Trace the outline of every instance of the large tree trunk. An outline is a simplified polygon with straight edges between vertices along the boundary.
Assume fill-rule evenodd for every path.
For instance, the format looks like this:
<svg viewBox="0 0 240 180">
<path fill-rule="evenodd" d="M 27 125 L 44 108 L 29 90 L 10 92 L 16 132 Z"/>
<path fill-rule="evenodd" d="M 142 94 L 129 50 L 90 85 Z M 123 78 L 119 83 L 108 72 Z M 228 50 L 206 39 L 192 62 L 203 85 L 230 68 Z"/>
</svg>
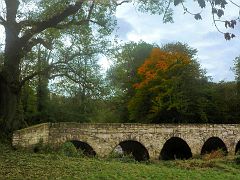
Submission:
<svg viewBox="0 0 240 180">
<path fill-rule="evenodd" d="M 82 7 L 84 0 L 78 0 L 74 5 L 70 4 L 61 12 L 57 13 L 46 20 L 40 21 L 36 21 L 33 25 L 35 26 L 24 31 L 21 22 L 17 23 L 16 20 L 18 9 L 20 3 L 19 0 L 4 0 L 6 5 L 6 19 L 0 24 L 4 26 L 6 35 L 4 57 L 4 64 L 0 74 L 0 133 L 4 131 L 6 132 L 10 132 L 20 127 L 21 122 L 16 119 L 14 119 L 16 111 L 19 96 L 22 84 L 20 81 L 20 63 L 21 59 L 25 56 L 27 52 L 31 51 L 31 48 L 42 41 L 33 37 L 48 28 L 54 27 L 67 18 L 67 17 L 77 13 Z M 89 18 L 92 11 L 92 8 L 90 8 L 89 13 Z M 88 19 L 84 22 L 79 24 L 79 25 L 87 23 Z"/>
<path fill-rule="evenodd" d="M 20 61 L 23 56 L 21 53 L 21 49 L 20 42 L 18 37 L 20 30 L 16 21 L 16 17 L 17 11 L 19 4 L 18 0 L 9 0 L 5 1 L 7 9 L 7 20 L 5 26 L 6 40 L 5 38 L 6 45 L 5 43 L 4 61 L 4 65 L 0 74 L 0 115 L 1 129 L 6 132 L 10 132 L 18 127 L 19 123 L 14 121 L 15 114 L 17 105 L 19 92 L 20 88 L 19 87 L 19 82 L 20 68 L 19 70 Z"/>
<path fill-rule="evenodd" d="M 14 122 L 14 118 L 16 110 L 17 104 L 18 94 L 12 90 L 8 82 L 1 76 L 0 77 L 0 124 L 1 131 L 5 131 L 2 133 L 9 133 L 13 130 L 17 128 L 18 128 L 18 122 Z"/>
<path fill-rule="evenodd" d="M 17 51 L 20 52 L 17 47 L 16 43 L 10 43 L 10 46 L 6 44 L 5 55 L 5 60 L 2 72 L 0 72 L 0 112 L 1 126 L 4 126 L 4 130 L 7 132 L 10 132 L 18 128 L 19 128 L 19 122 L 15 122 L 14 120 L 18 100 L 20 92 L 19 66 L 21 57 Z"/>
</svg>

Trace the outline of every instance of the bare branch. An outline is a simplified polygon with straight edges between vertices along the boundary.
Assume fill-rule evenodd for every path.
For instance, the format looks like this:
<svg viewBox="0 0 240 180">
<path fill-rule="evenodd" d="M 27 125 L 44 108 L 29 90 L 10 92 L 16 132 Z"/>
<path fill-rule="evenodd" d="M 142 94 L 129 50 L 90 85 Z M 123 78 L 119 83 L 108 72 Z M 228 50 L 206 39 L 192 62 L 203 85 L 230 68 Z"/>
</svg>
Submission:
<svg viewBox="0 0 240 180">
<path fill-rule="evenodd" d="M 201 14 L 202 13 L 202 9 L 201 11 L 197 13 L 193 13 L 189 11 L 187 7 L 185 6 L 183 2 L 181 2 L 182 6 L 184 10 L 184 12 L 185 12 L 194 16 L 198 14 Z"/>
<path fill-rule="evenodd" d="M 6 22 L 6 21 L 1 15 L 0 18 L 0 24 L 4 26 L 5 26 Z"/>
<path fill-rule="evenodd" d="M 230 2 L 239 8 L 240 8 L 240 5 L 237 4 L 231 0 L 229 0 Z"/>
<path fill-rule="evenodd" d="M 232 4 L 239 8 L 239 15 L 238 20 L 240 16 L 240 5 L 237 4 L 231 0 L 229 0 Z"/>
<path fill-rule="evenodd" d="M 118 3 L 116 2 L 117 7 L 118 6 L 123 4 L 124 3 L 128 3 L 132 1 L 129 0 L 124 0 Z"/>
</svg>

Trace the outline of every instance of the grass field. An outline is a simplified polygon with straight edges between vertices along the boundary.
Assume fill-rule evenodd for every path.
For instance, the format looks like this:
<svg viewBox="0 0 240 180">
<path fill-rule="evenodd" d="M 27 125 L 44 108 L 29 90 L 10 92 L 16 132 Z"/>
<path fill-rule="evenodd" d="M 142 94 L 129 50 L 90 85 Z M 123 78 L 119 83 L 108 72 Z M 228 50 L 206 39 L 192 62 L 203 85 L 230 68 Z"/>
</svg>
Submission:
<svg viewBox="0 0 240 180">
<path fill-rule="evenodd" d="M 172 179 L 182 179 L 186 180 L 211 179 L 218 180 L 222 179 L 227 180 L 240 180 L 240 166 L 235 163 L 234 159 L 229 158 L 209 160 L 194 159 L 188 160 L 164 161 L 160 161 L 144 163 L 134 162 L 123 162 L 119 160 L 107 159 L 73 157 L 69 157 L 56 153 L 35 153 L 19 151 L 14 151 L 8 146 L 0 144 L 0 179 L 76 179 L 125 179 L 165 179 L 163 180 Z"/>
</svg>

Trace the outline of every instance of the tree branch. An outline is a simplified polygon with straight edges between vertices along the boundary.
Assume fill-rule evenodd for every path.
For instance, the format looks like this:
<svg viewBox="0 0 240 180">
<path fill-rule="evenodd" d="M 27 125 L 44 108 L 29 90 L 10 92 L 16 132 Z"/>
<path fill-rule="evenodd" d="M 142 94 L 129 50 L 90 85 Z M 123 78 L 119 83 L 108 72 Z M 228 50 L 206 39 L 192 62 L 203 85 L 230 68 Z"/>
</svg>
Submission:
<svg viewBox="0 0 240 180">
<path fill-rule="evenodd" d="M 42 45 L 47 49 L 51 50 L 52 48 L 52 47 L 51 43 L 41 38 L 35 38 L 31 39 L 23 48 L 23 51 L 27 53 L 28 52 L 30 52 L 32 48 L 38 44 L 41 44 Z"/>
<path fill-rule="evenodd" d="M 116 5 L 119 6 L 123 4 L 124 3 L 129 3 L 131 1 L 129 0 L 124 0 L 118 3 L 116 1 Z"/>
<path fill-rule="evenodd" d="M 24 21 L 20 21 L 18 24 L 20 28 L 27 27 L 31 27 L 36 26 L 39 22 L 31 20 L 22 20 Z"/>
<path fill-rule="evenodd" d="M 38 22 L 35 22 L 35 24 L 31 29 L 26 31 L 26 32 L 20 39 L 22 43 L 25 43 L 30 39 L 36 34 L 41 32 L 48 28 L 54 27 L 58 25 L 59 23 L 63 21 L 69 16 L 77 13 L 81 8 L 84 1 L 85 0 L 79 0 L 74 4 L 76 5 L 69 5 L 65 10 L 60 13 L 53 16 L 47 20 Z"/>
<path fill-rule="evenodd" d="M 50 71 L 52 67 L 53 68 L 50 64 L 48 67 L 42 70 L 34 72 L 31 74 L 25 77 L 20 81 L 19 85 L 20 89 L 23 85 L 24 86 L 25 83 L 38 75 L 49 71 L 49 69 Z"/>
<path fill-rule="evenodd" d="M 54 28 L 59 29 L 63 29 L 68 27 L 72 25 L 81 25 L 89 21 L 92 22 L 96 23 L 97 25 L 97 22 L 93 21 L 90 20 L 90 17 L 92 13 L 95 3 L 95 0 L 93 0 L 93 1 L 89 10 L 89 11 L 88 15 L 86 19 L 78 22 L 74 22 L 74 19 L 71 21 L 67 23 L 63 24 L 58 24 L 53 27 Z M 37 26 L 37 25 L 42 22 L 40 22 L 29 20 L 26 20 L 22 21 L 18 23 L 21 28 L 26 27 L 30 27 Z"/>
<path fill-rule="evenodd" d="M 231 0 L 229 0 L 231 3 L 239 8 L 240 8 L 240 5 L 239 5 Z"/>
<path fill-rule="evenodd" d="M 0 24 L 4 26 L 6 25 L 6 21 L 1 15 L 0 17 Z"/>
<path fill-rule="evenodd" d="M 72 21 L 64 24 L 59 24 L 52 28 L 60 29 L 64 29 L 74 25 L 77 26 L 89 23 L 90 22 L 98 25 L 102 27 L 104 27 L 106 26 L 96 21 L 90 20 L 91 19 L 87 20 L 89 19 L 85 19 L 80 21 L 74 21 L 76 22 Z"/>
<path fill-rule="evenodd" d="M 168 4 L 166 8 L 162 19 L 164 20 L 162 21 L 164 21 L 166 17 L 166 13 L 167 13 L 170 7 L 171 1 L 172 0 L 169 0 Z"/>
<path fill-rule="evenodd" d="M 93 10 L 95 4 L 95 0 L 93 0 L 90 8 L 89 11 L 87 18 L 87 20 L 90 20 Z"/>
<path fill-rule="evenodd" d="M 191 15 L 196 16 L 194 15 L 201 14 L 202 13 L 202 9 L 201 11 L 197 13 L 193 13 L 189 11 L 187 7 L 185 6 L 183 2 L 181 2 L 182 6 L 184 10 L 184 12 L 186 12 Z"/>
<path fill-rule="evenodd" d="M 216 21 L 214 13 L 212 13 L 212 17 L 214 25 L 218 32 L 219 32 L 223 34 L 225 33 L 221 31 L 218 27 L 216 23 Z M 210 4 L 213 10 L 214 6 L 213 3 L 210 2 Z"/>
<path fill-rule="evenodd" d="M 70 76 L 68 73 L 61 73 L 57 74 L 50 76 L 50 79 L 53 79 L 57 77 L 65 77 L 69 79 L 75 83 L 81 83 L 81 81 L 79 81 Z"/>
</svg>

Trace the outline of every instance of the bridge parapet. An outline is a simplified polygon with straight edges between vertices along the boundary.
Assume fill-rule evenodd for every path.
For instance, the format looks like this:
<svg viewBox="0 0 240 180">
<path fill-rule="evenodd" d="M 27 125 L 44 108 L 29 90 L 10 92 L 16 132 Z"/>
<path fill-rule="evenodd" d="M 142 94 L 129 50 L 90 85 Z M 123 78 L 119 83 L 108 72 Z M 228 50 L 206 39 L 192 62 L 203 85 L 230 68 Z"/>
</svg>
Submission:
<svg viewBox="0 0 240 180">
<path fill-rule="evenodd" d="M 12 143 L 13 146 L 26 147 L 28 147 L 36 144 L 40 142 L 38 141 L 43 141 L 44 145 L 48 143 L 49 135 L 49 131 L 50 123 L 42 123 L 44 124 L 33 125 L 35 126 L 30 126 L 30 127 L 15 131 L 13 134 Z"/>
<path fill-rule="evenodd" d="M 13 146 L 18 146 L 27 147 L 38 143 L 41 138 L 44 143 L 48 143 L 57 146 L 67 141 L 71 141 L 71 140 L 84 142 L 90 145 L 99 156 L 107 156 L 117 146 L 122 142 L 127 141 L 134 141 L 138 142 L 145 147 L 148 152 L 151 159 L 158 159 L 161 151 L 167 141 L 173 137 L 181 138 L 190 148 L 193 155 L 200 154 L 204 144 L 210 137 L 218 137 L 226 146 L 227 151 L 231 154 L 234 154 L 236 149 L 237 144 L 240 140 L 240 124 L 134 124 L 128 123 L 124 124 L 116 123 L 100 123 L 98 124 L 82 123 L 60 122 L 62 123 L 46 123 L 13 132 Z"/>
</svg>

